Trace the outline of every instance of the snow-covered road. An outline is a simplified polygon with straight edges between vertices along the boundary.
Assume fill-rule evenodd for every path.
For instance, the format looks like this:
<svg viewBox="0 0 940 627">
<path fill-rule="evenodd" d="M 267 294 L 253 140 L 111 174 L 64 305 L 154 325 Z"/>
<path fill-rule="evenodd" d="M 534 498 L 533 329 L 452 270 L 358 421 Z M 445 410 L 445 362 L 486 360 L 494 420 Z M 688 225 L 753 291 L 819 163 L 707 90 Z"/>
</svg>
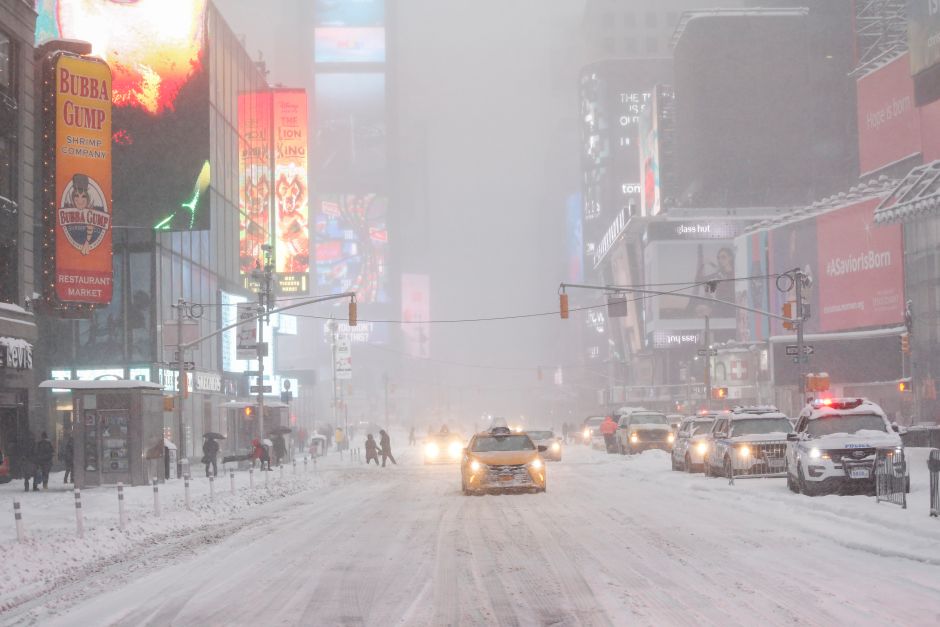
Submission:
<svg viewBox="0 0 940 627">
<path fill-rule="evenodd" d="M 908 511 L 863 496 L 810 498 L 789 494 L 782 480 L 727 481 L 669 472 L 667 455 L 654 452 L 628 459 L 570 446 L 563 463 L 550 465 L 547 494 L 469 497 L 460 495 L 458 468 L 419 466 L 415 448 L 403 454 L 402 464 L 394 468 L 357 467 L 335 471 L 329 485 L 246 511 L 229 528 L 142 551 L 139 563 L 125 562 L 89 575 L 79 588 L 107 586 L 112 590 L 89 597 L 64 589 L 4 619 L 60 625 L 425 625 L 820 624 L 940 625 L 940 521 L 929 519 L 919 479 Z"/>
</svg>

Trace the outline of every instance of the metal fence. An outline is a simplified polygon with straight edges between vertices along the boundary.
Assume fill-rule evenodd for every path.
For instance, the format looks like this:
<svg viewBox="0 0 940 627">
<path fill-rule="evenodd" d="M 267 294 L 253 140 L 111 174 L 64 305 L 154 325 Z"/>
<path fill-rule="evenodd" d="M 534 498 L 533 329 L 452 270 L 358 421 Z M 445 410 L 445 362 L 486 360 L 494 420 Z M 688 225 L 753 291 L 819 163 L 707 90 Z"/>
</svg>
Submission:
<svg viewBox="0 0 940 627">
<path fill-rule="evenodd" d="M 786 453 L 787 445 L 786 441 L 736 444 L 727 454 L 723 468 L 723 474 L 729 481 L 732 486 L 737 478 L 786 477 Z"/>
<path fill-rule="evenodd" d="M 886 501 L 900 506 L 905 509 L 907 505 L 907 466 L 903 448 L 879 448 L 876 452 L 876 457 L 874 469 L 876 498 L 877 502 Z"/>
<path fill-rule="evenodd" d="M 934 449 L 930 451 L 928 459 L 928 468 L 930 475 L 930 515 L 933 517 L 940 517 L 940 449 Z"/>
</svg>

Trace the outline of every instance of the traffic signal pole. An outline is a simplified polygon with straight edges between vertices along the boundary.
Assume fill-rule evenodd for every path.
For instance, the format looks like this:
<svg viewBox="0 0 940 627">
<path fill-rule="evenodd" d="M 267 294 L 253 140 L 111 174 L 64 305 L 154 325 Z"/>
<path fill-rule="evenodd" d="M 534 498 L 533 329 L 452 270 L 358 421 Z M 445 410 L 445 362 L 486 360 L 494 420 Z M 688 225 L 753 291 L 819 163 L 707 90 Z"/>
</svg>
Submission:
<svg viewBox="0 0 940 627">
<path fill-rule="evenodd" d="M 801 408 L 806 401 L 806 381 L 804 365 L 807 357 L 804 353 L 804 305 L 802 295 L 803 284 L 805 276 L 803 272 L 798 270 L 795 277 L 796 317 L 797 350 L 798 354 L 799 400 L 799 405 Z"/>
</svg>

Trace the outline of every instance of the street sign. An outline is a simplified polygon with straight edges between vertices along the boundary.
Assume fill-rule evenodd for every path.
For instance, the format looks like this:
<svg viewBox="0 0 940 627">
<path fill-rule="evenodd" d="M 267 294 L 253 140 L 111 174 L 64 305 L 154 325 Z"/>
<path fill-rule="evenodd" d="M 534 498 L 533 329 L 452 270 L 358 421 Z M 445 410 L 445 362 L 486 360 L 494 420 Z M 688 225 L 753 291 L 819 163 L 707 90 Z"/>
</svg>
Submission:
<svg viewBox="0 0 940 627">
<path fill-rule="evenodd" d="M 717 349 L 698 349 L 697 354 L 700 356 L 717 356 L 718 352 Z"/>
<path fill-rule="evenodd" d="M 352 370 L 351 343 L 348 335 L 337 335 L 334 351 L 334 371 L 336 380 L 348 380 L 352 379 Z"/>
<path fill-rule="evenodd" d="M 259 386 L 255 385 L 256 386 L 250 386 L 250 393 L 254 394 L 259 392 L 268 393 L 272 393 L 272 386 L 270 385 Z"/>
<path fill-rule="evenodd" d="M 799 353 L 799 345 L 786 345 L 786 356 L 797 356 Z M 811 345 L 803 345 L 803 355 L 814 355 L 814 347 Z"/>
<path fill-rule="evenodd" d="M 182 370 L 190 371 L 195 370 L 195 362 L 190 361 L 182 362 Z M 169 369 L 173 370 L 177 370 L 181 369 L 181 365 L 179 361 L 171 361 L 168 365 Z"/>
<path fill-rule="evenodd" d="M 262 376 L 260 371 L 245 371 L 244 370 L 243 375 L 249 377 L 258 377 Z"/>
</svg>

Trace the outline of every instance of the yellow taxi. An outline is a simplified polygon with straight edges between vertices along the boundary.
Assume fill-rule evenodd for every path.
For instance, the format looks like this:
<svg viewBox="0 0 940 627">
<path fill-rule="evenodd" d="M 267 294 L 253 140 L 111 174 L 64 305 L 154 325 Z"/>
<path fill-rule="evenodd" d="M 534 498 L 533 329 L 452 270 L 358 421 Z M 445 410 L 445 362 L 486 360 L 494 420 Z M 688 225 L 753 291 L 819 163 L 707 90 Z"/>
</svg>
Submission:
<svg viewBox="0 0 940 627">
<path fill-rule="evenodd" d="M 488 431 L 480 433 L 473 436 L 464 452 L 461 464 L 462 492 L 466 495 L 490 492 L 546 492 L 546 466 L 540 454 L 547 450 L 545 446 L 537 446 L 526 433 L 515 433 L 507 427 L 496 427 Z"/>
</svg>

